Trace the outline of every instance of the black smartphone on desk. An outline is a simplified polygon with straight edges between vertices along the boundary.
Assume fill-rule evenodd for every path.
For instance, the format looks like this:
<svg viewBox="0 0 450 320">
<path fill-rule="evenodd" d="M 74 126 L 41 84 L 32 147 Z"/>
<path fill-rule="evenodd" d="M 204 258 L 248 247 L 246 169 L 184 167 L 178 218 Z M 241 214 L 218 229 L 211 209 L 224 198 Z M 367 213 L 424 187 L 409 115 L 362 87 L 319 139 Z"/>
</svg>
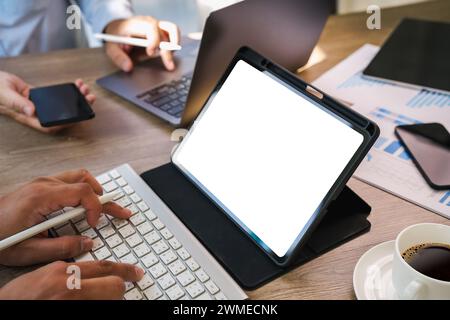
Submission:
<svg viewBox="0 0 450 320">
<path fill-rule="evenodd" d="M 94 118 L 95 114 L 86 100 L 75 84 L 71 83 L 63 84 L 37 88 L 30 90 L 30 100 L 35 104 L 37 117 L 43 127 L 49 127 L 83 121 Z"/>
<path fill-rule="evenodd" d="M 424 123 L 426 124 L 403 125 L 396 128 L 395 133 L 411 156 L 414 162 L 422 175 L 430 186 L 435 189 L 440 190 L 450 189 L 450 134 L 444 126 L 438 123 Z"/>
</svg>

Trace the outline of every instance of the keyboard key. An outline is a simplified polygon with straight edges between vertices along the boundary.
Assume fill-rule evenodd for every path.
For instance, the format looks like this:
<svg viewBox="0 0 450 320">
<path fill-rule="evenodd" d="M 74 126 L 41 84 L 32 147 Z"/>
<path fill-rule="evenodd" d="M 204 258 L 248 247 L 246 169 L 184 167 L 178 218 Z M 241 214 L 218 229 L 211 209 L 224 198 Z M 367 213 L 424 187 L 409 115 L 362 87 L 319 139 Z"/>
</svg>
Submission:
<svg viewBox="0 0 450 320">
<path fill-rule="evenodd" d="M 140 212 L 144 212 L 148 210 L 149 208 L 145 202 L 143 201 L 142 201 L 137 204 L 138 208 L 142 211 Z"/>
<path fill-rule="evenodd" d="M 176 254 L 171 250 L 169 250 L 160 255 L 160 257 L 164 264 L 169 264 L 178 259 Z"/>
<path fill-rule="evenodd" d="M 103 185 L 111 181 L 111 179 L 107 174 L 103 174 L 97 177 L 96 178 L 97 181 L 102 185 Z"/>
<path fill-rule="evenodd" d="M 128 224 L 128 221 L 124 219 L 115 218 L 110 222 L 112 222 L 114 226 L 118 229 Z"/>
<path fill-rule="evenodd" d="M 147 271 L 147 270 L 141 262 L 137 263 L 134 265 L 142 269 L 145 275 Z"/>
<path fill-rule="evenodd" d="M 157 285 L 154 285 L 149 288 L 147 288 L 144 292 L 144 293 L 148 300 L 155 300 L 162 296 L 163 294 L 160 289 L 159 289 Z"/>
<path fill-rule="evenodd" d="M 112 255 L 104 260 L 112 262 L 116 263 L 117 261 L 117 259 Z"/>
<path fill-rule="evenodd" d="M 172 274 L 177 275 L 186 270 L 186 266 L 179 260 L 174 261 L 176 262 L 171 263 L 168 267 Z"/>
<path fill-rule="evenodd" d="M 153 231 L 144 236 L 145 240 L 151 245 L 157 241 L 159 241 L 161 238 L 159 234 L 155 231 Z"/>
<path fill-rule="evenodd" d="M 170 106 L 172 107 L 176 107 L 180 105 L 179 101 L 175 100 L 175 101 L 170 102 Z M 175 97 L 174 99 L 176 99 Z"/>
<path fill-rule="evenodd" d="M 198 279 L 202 282 L 207 282 L 205 281 L 209 280 L 209 277 L 203 269 L 200 269 L 195 272 L 195 273 Z"/>
<path fill-rule="evenodd" d="M 151 211 L 153 210 L 147 210 L 149 211 L 145 211 L 144 214 L 149 220 L 153 220 L 157 218 L 157 216 Z"/>
<path fill-rule="evenodd" d="M 134 234 L 129 237 L 125 239 L 128 244 L 130 247 L 134 247 L 143 242 L 142 238 L 137 234 Z"/>
<path fill-rule="evenodd" d="M 93 238 L 93 245 L 92 250 L 94 251 L 104 246 L 104 244 L 102 240 L 98 237 L 97 236 L 94 240 Z"/>
<path fill-rule="evenodd" d="M 165 290 L 175 284 L 176 282 L 172 277 L 170 274 L 166 273 L 165 275 L 161 276 L 158 280 L 158 282 L 162 289 Z"/>
<path fill-rule="evenodd" d="M 115 170 L 111 170 L 109 173 L 109 174 L 113 179 L 117 179 L 121 177 L 117 170 L 113 169 Z"/>
<path fill-rule="evenodd" d="M 130 217 L 130 219 L 129 219 L 133 225 L 137 226 L 142 223 L 146 221 L 146 220 L 142 213 L 138 213 Z"/>
<path fill-rule="evenodd" d="M 121 234 L 123 238 L 126 238 L 135 233 L 135 229 L 130 225 L 129 224 L 119 229 L 119 233 Z"/>
<path fill-rule="evenodd" d="M 168 272 L 167 271 L 166 268 L 160 263 L 158 263 L 150 267 L 149 271 L 155 279 L 156 279 Z"/>
<path fill-rule="evenodd" d="M 184 292 L 180 287 L 179 285 L 176 285 L 168 289 L 167 290 L 166 292 L 170 299 L 173 300 L 177 300 L 183 296 L 184 296 L 185 293 Z"/>
<path fill-rule="evenodd" d="M 170 98 L 168 97 L 161 97 L 163 98 L 153 101 L 152 102 L 153 105 L 158 108 L 167 103 L 170 102 Z"/>
<path fill-rule="evenodd" d="M 120 245 L 114 248 L 113 250 L 115 255 L 119 258 L 120 258 L 129 253 L 130 251 L 128 247 L 124 244 L 120 244 Z"/>
<path fill-rule="evenodd" d="M 173 237 L 173 234 L 166 228 L 162 228 L 164 229 L 160 230 L 161 235 L 167 240 Z"/>
<path fill-rule="evenodd" d="M 113 248 L 122 243 L 123 242 L 121 237 L 119 235 L 115 234 L 114 235 L 106 239 L 106 241 L 109 247 Z"/>
<path fill-rule="evenodd" d="M 119 177 L 116 181 L 117 184 L 121 187 L 123 187 L 127 185 L 127 182 L 121 177 L 120 179 Z"/>
<path fill-rule="evenodd" d="M 184 110 L 184 104 L 180 104 L 182 105 L 178 105 L 178 106 L 173 108 L 168 111 L 169 114 L 174 115 L 175 115 Z"/>
<path fill-rule="evenodd" d="M 210 280 L 205 283 L 205 286 L 211 294 L 215 294 L 220 291 L 216 284 L 211 280 Z"/>
<path fill-rule="evenodd" d="M 190 255 L 185 248 L 181 248 L 177 250 L 178 255 L 184 260 L 188 259 L 189 257 L 190 259 Z"/>
<path fill-rule="evenodd" d="M 92 257 L 91 253 L 87 252 L 79 256 L 74 258 L 75 262 L 82 262 L 89 261 L 93 261 L 95 260 L 93 256 Z"/>
<path fill-rule="evenodd" d="M 138 261 L 135 256 L 131 253 L 130 253 L 126 255 L 119 259 L 123 263 L 132 264 L 136 264 Z"/>
<path fill-rule="evenodd" d="M 74 229 L 70 224 L 67 224 L 63 226 L 56 230 L 56 233 L 59 235 L 57 236 L 75 235 L 76 235 L 76 231 Z"/>
<path fill-rule="evenodd" d="M 164 252 L 168 250 L 169 248 L 169 247 L 165 242 L 161 240 L 152 245 L 152 249 L 156 252 L 155 253 L 159 255 Z"/>
<path fill-rule="evenodd" d="M 125 196 L 120 199 L 116 201 L 115 202 L 120 206 L 124 208 L 125 208 L 133 203 L 131 201 L 128 197 Z"/>
<path fill-rule="evenodd" d="M 99 219 L 96 226 L 97 229 L 100 229 L 108 225 L 109 224 L 109 220 L 107 218 L 104 214 L 102 214 Z"/>
<path fill-rule="evenodd" d="M 86 230 L 81 233 L 82 236 L 88 237 L 92 239 L 96 238 L 97 236 L 97 234 L 94 229 L 90 228 Z"/>
<path fill-rule="evenodd" d="M 134 193 L 133 187 L 132 189 L 129 185 L 128 185 L 124 187 L 123 190 L 127 195 L 129 195 L 133 193 Z"/>
<path fill-rule="evenodd" d="M 140 196 L 135 193 L 131 195 L 130 198 L 133 202 L 137 203 L 141 201 L 143 199 Z"/>
<path fill-rule="evenodd" d="M 117 184 L 113 181 L 111 181 L 109 182 L 104 185 L 103 184 L 103 189 L 108 193 L 113 191 L 117 189 L 118 188 Z"/>
<path fill-rule="evenodd" d="M 173 238 L 168 241 L 171 247 L 175 250 L 179 249 L 180 247 L 181 249 L 181 243 L 175 238 Z"/>
<path fill-rule="evenodd" d="M 149 222 L 145 222 L 136 227 L 141 235 L 144 235 L 153 230 L 153 229 L 152 225 Z"/>
<path fill-rule="evenodd" d="M 135 253 L 139 258 L 145 255 L 151 251 L 147 244 L 146 243 L 142 243 L 133 248 L 133 250 Z"/>
<path fill-rule="evenodd" d="M 141 258 L 141 260 L 145 267 L 148 268 L 152 266 L 158 262 L 159 261 L 155 254 L 154 253 L 150 253 Z"/>
<path fill-rule="evenodd" d="M 226 296 L 221 292 L 220 292 L 216 294 L 215 297 L 216 300 L 228 300 Z"/>
<path fill-rule="evenodd" d="M 165 84 L 155 89 L 155 91 L 159 93 L 160 94 L 166 94 L 166 96 L 169 88 L 167 84 Z"/>
<path fill-rule="evenodd" d="M 125 282 L 125 291 L 128 291 L 134 288 L 134 284 L 132 282 L 126 281 Z"/>
<path fill-rule="evenodd" d="M 127 292 L 126 292 L 124 296 L 125 300 L 142 300 L 143 296 L 142 295 L 139 291 L 139 290 L 135 288 L 131 290 Z"/>
<path fill-rule="evenodd" d="M 158 219 L 153 220 L 152 222 L 154 226 L 157 230 L 160 230 L 164 228 L 166 226 L 159 220 L 161 219 L 156 218 Z"/>
<path fill-rule="evenodd" d="M 117 195 L 112 199 L 115 201 L 119 200 L 120 199 L 125 196 L 125 193 L 121 191 L 117 193 Z"/>
<path fill-rule="evenodd" d="M 146 289 L 152 285 L 154 284 L 154 282 L 152 278 L 147 274 L 145 274 L 142 279 L 137 282 L 136 283 L 141 290 L 145 290 Z"/>
<path fill-rule="evenodd" d="M 114 234 L 115 234 L 115 232 L 114 228 L 110 225 L 107 226 L 99 230 L 100 235 L 105 239 Z"/>
<path fill-rule="evenodd" d="M 139 212 L 139 210 L 137 206 L 133 204 L 131 205 L 127 208 L 131 211 L 132 215 L 133 215 Z"/>
<path fill-rule="evenodd" d="M 90 228 L 90 226 L 86 220 L 84 219 L 80 221 L 75 224 L 76 229 L 81 233 L 82 232 L 89 228 Z"/>
<path fill-rule="evenodd" d="M 195 281 L 195 278 L 190 271 L 186 270 L 177 276 L 178 281 L 184 286 L 184 287 L 188 285 L 194 281 Z"/>
<path fill-rule="evenodd" d="M 186 287 L 186 290 L 192 298 L 195 298 L 204 292 L 205 290 L 200 284 L 198 281 L 195 282 Z"/>
<path fill-rule="evenodd" d="M 74 224 L 84 219 L 85 219 L 85 215 L 83 214 L 82 214 L 78 216 L 71 219 L 71 220 Z M 59 211 L 62 213 L 65 211 L 63 210 Z M 50 216 L 47 216 L 47 218 L 50 218 Z"/>
<path fill-rule="evenodd" d="M 98 260 L 103 260 L 111 256 L 111 252 L 105 247 L 103 247 L 98 250 L 94 252 L 95 255 Z"/>
<path fill-rule="evenodd" d="M 185 262 L 192 271 L 195 271 L 200 268 L 199 267 L 198 263 L 192 258 L 189 259 L 185 261 Z"/>
</svg>

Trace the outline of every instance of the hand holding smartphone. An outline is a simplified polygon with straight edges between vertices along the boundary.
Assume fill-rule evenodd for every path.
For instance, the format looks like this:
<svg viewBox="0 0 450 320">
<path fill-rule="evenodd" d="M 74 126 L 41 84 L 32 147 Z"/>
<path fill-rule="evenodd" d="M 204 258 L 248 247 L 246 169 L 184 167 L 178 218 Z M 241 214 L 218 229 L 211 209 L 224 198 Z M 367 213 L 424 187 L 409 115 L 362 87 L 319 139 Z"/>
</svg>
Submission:
<svg viewBox="0 0 450 320">
<path fill-rule="evenodd" d="M 95 118 L 95 114 L 86 99 L 74 83 L 70 83 L 30 89 L 30 100 L 35 104 L 36 110 L 36 114 L 40 122 L 43 127 L 49 127 L 73 123 Z"/>
</svg>

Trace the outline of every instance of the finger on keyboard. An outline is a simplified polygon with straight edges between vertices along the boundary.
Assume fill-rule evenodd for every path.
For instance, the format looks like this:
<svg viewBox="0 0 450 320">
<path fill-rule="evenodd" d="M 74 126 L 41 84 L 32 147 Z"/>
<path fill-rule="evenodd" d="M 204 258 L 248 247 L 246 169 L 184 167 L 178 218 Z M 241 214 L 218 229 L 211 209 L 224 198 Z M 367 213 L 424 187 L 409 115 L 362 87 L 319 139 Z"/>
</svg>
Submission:
<svg viewBox="0 0 450 320">
<path fill-rule="evenodd" d="M 108 261 L 90 261 L 86 262 L 81 262 L 77 264 L 80 268 L 81 274 L 82 279 L 110 276 L 118 276 L 127 281 L 134 282 L 138 281 L 142 278 L 144 274 L 142 269 L 131 264 L 120 263 L 116 263 Z"/>
</svg>

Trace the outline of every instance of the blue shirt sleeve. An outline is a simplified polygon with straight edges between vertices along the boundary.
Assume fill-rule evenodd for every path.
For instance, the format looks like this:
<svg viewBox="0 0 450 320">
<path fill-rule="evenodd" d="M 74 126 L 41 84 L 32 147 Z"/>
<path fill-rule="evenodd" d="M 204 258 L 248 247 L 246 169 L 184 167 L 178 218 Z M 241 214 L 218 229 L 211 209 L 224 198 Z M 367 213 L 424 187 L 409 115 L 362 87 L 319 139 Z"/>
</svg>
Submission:
<svg viewBox="0 0 450 320">
<path fill-rule="evenodd" d="M 119 19 L 124 19 L 132 17 L 133 13 L 131 1 L 127 0 L 77 0 L 78 3 L 86 19 L 92 27 L 95 33 L 99 33 L 103 32 L 105 28 L 111 21 Z"/>
</svg>

